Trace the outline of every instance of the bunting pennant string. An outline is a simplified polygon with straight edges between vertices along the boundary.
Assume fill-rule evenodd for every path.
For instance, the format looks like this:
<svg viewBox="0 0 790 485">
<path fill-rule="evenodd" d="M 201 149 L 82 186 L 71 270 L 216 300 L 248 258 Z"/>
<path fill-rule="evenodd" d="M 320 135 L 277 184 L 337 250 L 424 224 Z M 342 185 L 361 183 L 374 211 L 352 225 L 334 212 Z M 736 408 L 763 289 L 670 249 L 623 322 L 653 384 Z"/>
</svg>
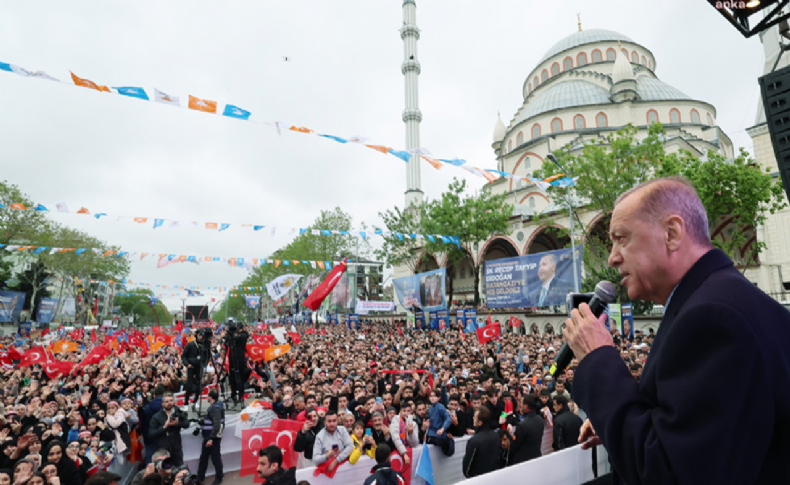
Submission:
<svg viewBox="0 0 790 485">
<path fill-rule="evenodd" d="M 109 220 L 124 221 L 151 226 L 154 230 L 160 227 L 179 228 L 188 226 L 221 232 L 232 227 L 251 230 L 255 232 L 259 232 L 268 226 L 262 225 L 245 223 L 241 224 L 221 223 L 214 222 L 173 220 L 138 216 L 134 217 L 126 216 L 111 216 L 104 212 L 91 213 L 89 209 L 82 207 L 76 211 L 69 210 L 68 205 L 63 202 L 56 204 L 56 211 L 52 211 L 46 206 L 40 203 L 28 208 L 24 203 L 12 203 L 5 207 L 0 201 L 0 209 L 33 211 L 38 212 L 63 213 L 87 215 L 91 215 L 98 220 Z M 269 226 L 271 231 L 264 231 L 274 236 L 277 230 L 286 230 L 292 235 L 298 231 L 298 235 L 308 234 L 316 236 L 328 236 L 343 235 L 361 238 L 365 240 L 374 235 L 383 237 L 393 235 L 402 238 L 438 240 L 446 244 L 457 244 L 460 248 L 460 239 L 456 236 L 392 233 L 378 229 L 363 231 L 319 229 L 307 227 L 303 228 L 276 226 Z"/>
<path fill-rule="evenodd" d="M 183 255 L 152 252 L 135 252 L 106 250 L 95 248 L 69 248 L 15 245 L 0 244 L 0 248 L 10 252 L 18 252 L 29 251 L 36 255 L 46 251 L 51 255 L 56 254 L 73 253 L 77 255 L 90 254 L 105 258 L 117 258 L 124 257 L 131 258 L 139 256 L 141 261 L 147 257 L 158 258 L 157 267 L 161 268 L 170 264 L 181 263 L 192 263 L 196 264 L 207 263 L 221 263 L 246 269 L 273 264 L 276 268 L 281 266 L 297 266 L 301 264 L 308 265 L 314 269 L 319 268 L 323 269 L 330 268 L 340 263 L 335 261 L 290 260 L 266 258 L 253 258 Z"/>
<path fill-rule="evenodd" d="M 367 143 L 367 139 L 358 136 L 344 137 L 320 133 L 312 129 L 277 121 L 273 122 L 260 119 L 249 111 L 232 104 L 221 104 L 216 101 L 197 97 L 192 94 L 188 94 L 186 106 L 181 103 L 182 97 L 170 95 L 156 88 L 147 91 L 142 87 L 123 86 L 110 88 L 70 73 L 71 82 L 59 80 L 42 71 L 30 71 L 17 65 L 0 62 L 0 70 L 26 77 L 44 79 L 126 97 L 142 101 L 158 103 L 213 115 L 270 126 L 280 135 L 285 131 L 316 136 L 347 145 L 360 145 L 387 155 L 396 157 L 407 163 L 415 157 L 422 159 L 438 170 L 446 166 L 462 169 L 492 183 L 502 177 L 521 179 L 532 183 L 538 179 L 521 177 L 517 175 L 493 170 L 486 170 L 467 165 L 467 160 L 456 158 L 433 158 L 429 149 L 419 148 L 407 150 L 401 150 L 382 145 Z M 566 178 L 563 186 L 573 185 L 573 179 Z M 154 92 L 153 100 L 147 93 Z"/>
</svg>

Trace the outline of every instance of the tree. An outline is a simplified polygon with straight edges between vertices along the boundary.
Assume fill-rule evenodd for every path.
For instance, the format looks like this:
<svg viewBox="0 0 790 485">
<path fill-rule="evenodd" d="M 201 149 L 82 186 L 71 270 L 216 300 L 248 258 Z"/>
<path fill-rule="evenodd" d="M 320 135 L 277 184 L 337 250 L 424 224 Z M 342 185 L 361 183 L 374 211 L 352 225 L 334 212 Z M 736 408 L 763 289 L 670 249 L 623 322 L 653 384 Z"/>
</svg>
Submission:
<svg viewBox="0 0 790 485">
<path fill-rule="evenodd" d="M 607 137 L 605 142 L 587 143 L 580 152 L 574 152 L 567 146 L 555 153 L 559 166 L 547 162 L 533 174 L 537 178 L 545 178 L 563 173 L 576 179 L 573 189 L 552 186 L 546 189 L 548 195 L 567 210 L 572 201 L 574 223 L 583 229 L 578 233 L 587 233 L 584 250 L 585 277 L 582 282 L 582 291 L 592 291 L 596 283 L 601 280 L 620 281 L 619 273 L 608 265 L 608 257 L 611 245 L 606 231 L 592 232 L 583 224 L 580 211 L 599 211 L 602 215 L 601 223 L 608 231 L 608 221 L 617 199 L 620 195 L 638 184 L 654 178 L 681 174 L 688 178 L 694 185 L 709 216 L 709 222 L 712 227 L 726 216 L 739 225 L 760 225 L 768 216 L 784 207 L 783 192 L 780 181 L 759 170 L 743 151 L 735 160 L 729 160 L 717 153 L 709 152 L 705 160 L 698 159 L 686 151 L 668 154 L 665 148 L 663 127 L 659 124 L 651 124 L 646 137 L 640 141 L 636 137 L 637 129 L 630 125 Z M 726 240 L 717 238 L 712 242 L 737 260 L 736 252 L 745 242 L 742 235 Z M 634 313 L 643 313 L 653 307 L 651 302 L 634 301 Z M 556 214 L 535 217 L 535 221 L 550 223 Z M 619 301 L 629 301 L 625 289 L 620 287 Z M 755 244 L 753 258 L 763 249 L 763 244 Z"/>
<path fill-rule="evenodd" d="M 154 293 L 148 289 L 132 289 L 125 292 L 123 296 L 114 296 L 114 305 L 118 307 L 120 313 L 125 316 L 132 316 L 134 325 L 138 326 L 160 322 L 164 324 L 171 322 L 172 317 L 169 311 L 161 304 L 157 304 L 155 310 L 150 304 L 150 297 Z"/>
<path fill-rule="evenodd" d="M 36 206 L 17 186 L 3 180 L 0 184 L 0 203 L 6 210 L 0 210 L 0 244 L 21 244 L 32 245 L 36 243 L 39 231 L 46 222 L 46 217 L 44 212 L 33 210 L 15 210 L 15 204 L 19 204 L 26 209 L 31 209 Z"/>
<path fill-rule="evenodd" d="M 506 194 L 495 195 L 488 191 L 481 191 L 479 195 L 473 196 L 466 194 L 466 181 L 455 179 L 440 198 L 427 203 L 421 217 L 421 225 L 425 234 L 437 234 L 459 237 L 460 245 L 449 244 L 437 238 L 432 241 L 428 239 L 423 241 L 423 250 L 431 254 L 445 253 L 447 257 L 448 281 L 448 301 L 452 301 L 453 289 L 453 266 L 473 253 L 472 246 L 488 239 L 494 235 L 503 233 L 507 231 L 513 207 L 505 203 Z M 470 257 L 470 263 L 473 267 L 474 277 L 474 306 L 478 305 L 480 300 L 479 287 L 481 261 L 476 262 Z"/>
<path fill-rule="evenodd" d="M 420 250 L 420 243 L 404 235 L 421 233 L 422 229 L 420 222 L 420 216 L 425 210 L 425 204 L 411 206 L 408 210 L 402 210 L 397 207 L 378 213 L 384 223 L 386 230 L 382 231 L 383 244 L 375 253 L 377 258 L 392 267 L 405 266 L 412 272 L 416 272 L 416 266 Z"/>
<path fill-rule="evenodd" d="M 43 263 L 39 261 L 34 261 L 29 263 L 29 267 L 16 276 L 16 285 L 13 286 L 9 285 L 13 290 L 25 293 L 26 297 L 25 301 L 28 302 L 31 318 L 35 318 L 35 312 L 39 305 L 42 298 L 49 297 L 50 293 L 47 289 L 50 283 L 51 274 Z"/>
</svg>

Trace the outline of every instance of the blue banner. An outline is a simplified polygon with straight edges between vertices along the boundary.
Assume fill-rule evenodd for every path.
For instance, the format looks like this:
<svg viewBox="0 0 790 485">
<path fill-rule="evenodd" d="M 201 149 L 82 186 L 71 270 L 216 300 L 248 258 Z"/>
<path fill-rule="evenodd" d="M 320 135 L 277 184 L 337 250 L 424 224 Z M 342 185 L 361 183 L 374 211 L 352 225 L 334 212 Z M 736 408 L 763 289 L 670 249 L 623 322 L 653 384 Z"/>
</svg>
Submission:
<svg viewBox="0 0 790 485">
<path fill-rule="evenodd" d="M 32 327 L 32 322 L 23 322 L 19 324 L 18 329 L 17 340 L 24 340 L 29 339 Z"/>
<path fill-rule="evenodd" d="M 520 308 L 561 305 L 565 305 L 567 294 L 573 292 L 573 255 L 570 248 L 517 257 L 493 260 L 485 263 L 484 279 L 486 296 L 486 304 L 488 308 Z M 582 246 L 577 246 L 577 276 L 580 282 Z"/>
<path fill-rule="evenodd" d="M 438 321 L 438 330 L 442 331 L 449 327 L 449 311 L 445 310 L 441 310 L 437 312 L 436 317 Z"/>
<path fill-rule="evenodd" d="M 338 325 L 339 323 L 337 311 L 332 313 L 328 314 L 328 324 L 331 325 Z"/>
<path fill-rule="evenodd" d="M 633 340 L 634 336 L 633 313 L 632 308 L 632 303 L 625 303 L 621 305 L 622 334 L 623 338 Z"/>
<path fill-rule="evenodd" d="M 467 333 L 476 331 L 478 327 L 477 322 L 477 309 L 466 309 L 464 317 L 465 319 L 464 332 Z"/>
<path fill-rule="evenodd" d="M 24 305 L 26 297 L 25 293 L 9 291 L 0 291 L 0 322 L 7 323 L 18 321 L 21 315 Z"/>
<path fill-rule="evenodd" d="M 357 314 L 348 314 L 347 317 L 347 322 L 348 328 L 354 330 L 358 330 L 359 328 L 359 315 Z"/>
<path fill-rule="evenodd" d="M 422 312 L 418 312 L 415 316 L 415 328 L 418 329 L 425 329 L 426 327 L 425 314 Z"/>
<path fill-rule="evenodd" d="M 393 279 L 393 285 L 398 299 L 403 307 L 411 311 L 417 311 L 421 310 L 426 311 L 446 309 L 446 303 L 445 288 L 446 272 L 445 267 L 437 270 L 405 277 Z"/>
<path fill-rule="evenodd" d="M 257 308 L 260 304 L 260 296 L 246 296 L 246 303 L 249 308 Z"/>
<path fill-rule="evenodd" d="M 456 311 L 456 325 L 460 328 L 464 328 L 465 326 L 464 311 L 465 310 L 461 309 Z"/>
<path fill-rule="evenodd" d="M 36 321 L 39 323 L 49 323 L 52 321 L 59 303 L 59 301 L 55 299 L 47 298 L 42 298 L 41 302 L 40 302 L 36 317 Z"/>
</svg>

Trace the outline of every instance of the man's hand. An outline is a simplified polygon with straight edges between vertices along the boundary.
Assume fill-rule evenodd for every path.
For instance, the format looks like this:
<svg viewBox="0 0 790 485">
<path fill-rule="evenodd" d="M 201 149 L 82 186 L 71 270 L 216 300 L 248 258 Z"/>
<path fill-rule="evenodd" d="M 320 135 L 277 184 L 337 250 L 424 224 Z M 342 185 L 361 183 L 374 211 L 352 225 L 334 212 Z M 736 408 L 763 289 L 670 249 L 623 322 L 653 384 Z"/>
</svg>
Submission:
<svg viewBox="0 0 790 485">
<path fill-rule="evenodd" d="M 330 450 L 326 455 L 327 460 L 331 460 L 336 457 L 339 453 L 339 449 L 333 449 L 335 448 L 331 449 Z"/>
<path fill-rule="evenodd" d="M 440 429 L 436 431 L 437 435 L 441 436 L 443 435 L 445 430 L 443 429 L 445 428 L 440 428 Z"/>
<path fill-rule="evenodd" d="M 578 442 L 582 444 L 582 449 L 586 450 L 595 446 L 603 444 L 600 438 L 596 433 L 589 419 L 585 420 L 585 421 L 580 429 L 580 434 L 578 440 Z"/>
<path fill-rule="evenodd" d="M 212 440 L 207 440 L 206 443 L 206 447 L 211 447 L 212 445 Z"/>
<path fill-rule="evenodd" d="M 409 464 L 410 466 L 410 459 L 408 455 L 409 454 L 405 454 L 401 457 L 403 457 L 404 464 L 408 466 Z"/>
<path fill-rule="evenodd" d="M 571 317 L 566 320 L 566 325 L 563 335 L 573 351 L 575 356 L 580 361 L 588 354 L 599 347 L 608 346 L 614 346 L 613 339 L 609 332 L 605 327 L 606 315 L 604 314 L 597 318 L 593 314 L 589 307 L 586 303 L 581 303 L 578 309 L 574 309 L 571 313 Z"/>
</svg>

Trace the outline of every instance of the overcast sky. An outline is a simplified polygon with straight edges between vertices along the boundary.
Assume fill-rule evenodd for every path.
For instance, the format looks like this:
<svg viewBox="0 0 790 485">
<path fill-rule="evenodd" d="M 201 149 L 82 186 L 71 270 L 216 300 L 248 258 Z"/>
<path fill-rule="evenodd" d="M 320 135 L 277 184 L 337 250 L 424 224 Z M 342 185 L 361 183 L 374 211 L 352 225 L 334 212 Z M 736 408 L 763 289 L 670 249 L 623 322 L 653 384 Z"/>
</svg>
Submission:
<svg viewBox="0 0 790 485">
<path fill-rule="evenodd" d="M 52 1 L 0 2 L 0 60 L 68 80 L 70 72 L 107 86 L 141 86 L 152 96 L 154 87 L 185 100 L 188 94 L 242 107 L 259 120 L 280 121 L 339 136 L 365 136 L 373 142 L 401 149 L 405 145 L 401 26 L 403 4 L 397 0 L 120 1 Z M 322 210 L 340 206 L 358 223 L 379 224 L 378 212 L 404 203 L 406 165 L 398 159 L 364 148 L 293 133 L 281 134 L 269 127 L 0 72 L 0 176 L 20 186 L 35 201 L 53 207 L 57 201 L 107 214 L 293 227 L 309 225 Z M 746 40 L 703 0 L 552 0 L 426 0 L 418 2 L 420 80 L 421 144 L 441 158 L 460 157 L 481 168 L 496 168 L 491 137 L 498 110 L 506 124 L 521 105 L 523 80 L 550 46 L 577 30 L 576 12 L 582 15 L 583 27 L 619 31 L 651 50 L 657 59 L 657 76 L 692 97 L 712 103 L 718 109 L 718 123 L 738 147 L 752 148 L 745 130 L 754 124 L 763 56 L 758 38 Z M 235 227 L 221 233 L 192 229 L 171 230 L 55 213 L 53 219 L 84 230 L 127 251 L 265 258 L 294 237 L 285 231 L 255 233 Z M 157 268 L 154 259 L 132 264 L 132 280 L 157 284 L 214 286 L 238 284 L 246 271 L 216 264 Z M 422 165 L 422 185 L 427 197 L 437 197 L 454 176 L 468 179 L 474 188 L 482 186 L 481 180 L 461 170 L 436 170 Z M 165 300 L 171 308 L 182 305 L 178 298 Z"/>
</svg>

